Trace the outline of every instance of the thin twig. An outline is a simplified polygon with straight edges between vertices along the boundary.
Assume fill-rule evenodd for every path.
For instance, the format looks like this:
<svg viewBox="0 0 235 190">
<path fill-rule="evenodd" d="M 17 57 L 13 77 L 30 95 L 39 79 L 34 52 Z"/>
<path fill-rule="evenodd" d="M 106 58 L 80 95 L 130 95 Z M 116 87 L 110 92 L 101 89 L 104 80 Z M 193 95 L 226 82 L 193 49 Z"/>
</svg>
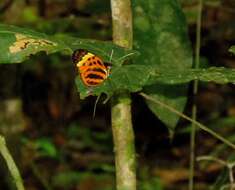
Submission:
<svg viewBox="0 0 235 190">
<path fill-rule="evenodd" d="M 9 151 L 6 145 L 5 138 L 2 136 L 0 136 L 0 152 L 4 159 L 8 167 L 10 173 L 14 181 L 17 188 L 17 190 L 24 190 L 23 182 L 19 171 Z"/>
<path fill-rule="evenodd" d="M 199 156 L 199 158 L 198 156 L 196 160 L 199 161 L 204 161 L 205 160 L 210 161 L 214 161 L 219 163 L 224 166 L 227 166 L 227 163 L 225 161 L 215 157 L 211 156 Z"/>
<path fill-rule="evenodd" d="M 196 131 L 196 127 L 194 123 L 192 123 L 191 131 L 190 136 L 190 159 L 189 178 L 189 190 L 193 190 L 194 188 L 194 176 L 195 158 L 195 151 Z M 201 30 L 201 26 L 202 10 L 202 6 L 203 0 L 199 0 L 197 18 L 196 39 L 195 58 L 195 63 L 194 68 L 197 69 L 199 68 L 200 60 L 200 54 Z M 192 118 L 193 120 L 197 120 L 197 107 L 195 101 L 192 107 Z M 197 95 L 198 91 L 198 80 L 195 80 L 193 84 L 193 93 L 194 97 Z"/>
<path fill-rule="evenodd" d="M 229 190 L 233 190 L 235 186 L 234 182 L 233 171 L 233 167 L 235 166 L 235 162 L 227 162 L 221 159 L 213 157 L 214 156 L 201 156 L 197 158 L 197 161 L 201 161 L 205 160 L 210 161 L 214 161 L 218 163 L 219 163 L 225 167 L 229 168 L 228 169 L 229 177 L 229 181 L 230 183 L 225 185 L 221 187 L 221 190 L 222 190 L 228 187 L 229 188 L 231 189 Z"/>
<path fill-rule="evenodd" d="M 146 99 L 151 101 L 165 108 L 179 116 L 193 123 L 201 129 L 205 131 L 213 136 L 224 143 L 225 144 L 233 149 L 235 149 L 235 145 L 226 139 L 215 132 L 199 122 L 190 118 L 190 117 L 184 114 L 172 107 L 158 100 L 151 97 L 144 93 L 138 93 Z"/>
</svg>

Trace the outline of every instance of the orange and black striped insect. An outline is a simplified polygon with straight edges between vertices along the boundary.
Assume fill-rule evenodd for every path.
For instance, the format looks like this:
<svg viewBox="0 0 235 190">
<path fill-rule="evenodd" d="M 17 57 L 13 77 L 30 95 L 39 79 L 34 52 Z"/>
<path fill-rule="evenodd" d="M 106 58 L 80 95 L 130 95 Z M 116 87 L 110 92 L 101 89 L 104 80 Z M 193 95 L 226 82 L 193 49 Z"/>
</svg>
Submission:
<svg viewBox="0 0 235 190">
<path fill-rule="evenodd" d="M 74 64 L 76 64 L 76 68 L 77 67 L 80 74 L 80 76 L 82 80 L 85 85 L 91 87 L 93 86 L 97 86 L 101 84 L 106 80 L 109 75 L 110 67 L 111 64 L 109 63 L 104 63 L 101 58 L 94 54 L 83 49 L 78 49 L 73 52 L 72 59 Z"/>
</svg>

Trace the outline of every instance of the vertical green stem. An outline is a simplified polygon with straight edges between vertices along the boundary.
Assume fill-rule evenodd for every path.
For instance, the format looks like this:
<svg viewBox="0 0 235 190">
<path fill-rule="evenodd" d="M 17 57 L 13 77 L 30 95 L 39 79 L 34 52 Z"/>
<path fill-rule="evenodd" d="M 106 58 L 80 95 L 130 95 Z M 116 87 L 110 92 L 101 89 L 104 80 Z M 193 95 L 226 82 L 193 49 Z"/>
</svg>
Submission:
<svg viewBox="0 0 235 190">
<path fill-rule="evenodd" d="M 117 190 L 136 190 L 136 185 L 135 152 L 134 135 L 131 116 L 131 100 L 130 93 L 126 92 L 122 92 L 112 97 L 112 128 L 113 134 L 115 155 L 116 175 L 116 182 Z M 133 40 L 132 21 L 132 17 L 131 4 L 130 0 L 111 0 L 112 17 L 113 29 L 113 40 L 115 44 L 131 49 Z"/>
<path fill-rule="evenodd" d="M 118 45 L 131 49 L 132 49 L 133 37 L 132 18 L 131 1 L 129 0 L 111 0 L 112 17 L 113 31 L 113 42 Z"/>
<path fill-rule="evenodd" d="M 112 127 L 114 143 L 116 172 L 116 182 L 117 190 L 136 190 L 136 184 L 135 161 L 135 155 L 134 136 L 131 119 L 131 102 L 130 95 L 126 93 L 122 93 L 124 94 L 120 94 L 112 99 Z"/>
<path fill-rule="evenodd" d="M 189 190 L 193 190 L 194 188 L 194 178 L 195 152 L 195 143 L 196 131 L 196 127 L 194 123 L 192 123 L 191 133 L 190 152 L 190 167 L 189 186 Z M 196 69 L 199 68 L 200 60 L 200 52 L 201 28 L 201 24 L 202 12 L 202 8 L 203 0 L 199 0 L 198 9 L 197 20 L 196 35 L 196 39 L 195 58 L 195 64 L 194 68 Z M 192 119 L 195 120 L 197 119 L 197 108 L 195 103 L 194 102 L 192 109 Z M 193 86 L 193 90 L 194 98 L 198 92 L 198 80 L 195 80 Z"/>
<path fill-rule="evenodd" d="M 21 176 L 20 177 L 20 173 L 10 153 L 6 145 L 6 143 L 4 137 L 0 136 L 0 152 L 2 155 L 4 159 L 5 160 L 12 177 L 13 177 L 13 179 L 16 185 L 17 189 L 18 190 L 24 190 L 24 188 Z"/>
</svg>

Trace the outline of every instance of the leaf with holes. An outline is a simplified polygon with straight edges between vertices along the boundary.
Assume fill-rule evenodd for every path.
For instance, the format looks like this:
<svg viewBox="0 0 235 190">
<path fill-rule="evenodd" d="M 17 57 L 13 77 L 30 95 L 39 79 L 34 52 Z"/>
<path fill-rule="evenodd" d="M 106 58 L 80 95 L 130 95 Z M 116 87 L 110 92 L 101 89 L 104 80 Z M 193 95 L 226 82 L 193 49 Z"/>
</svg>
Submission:
<svg viewBox="0 0 235 190">
<path fill-rule="evenodd" d="M 22 62 L 30 57 L 30 56 L 42 51 L 44 51 L 49 54 L 52 53 L 64 51 L 71 55 L 74 50 L 84 48 L 95 53 L 104 58 L 104 60 L 108 61 L 112 51 L 113 57 L 112 59 L 114 63 L 119 64 L 127 58 L 137 52 L 125 49 L 118 46 L 109 42 L 95 41 L 97 40 L 81 39 L 77 38 L 66 35 L 59 35 L 51 36 L 28 29 L 4 24 L 0 24 L 0 52 L 1 50 L 0 59 L 0 63 L 18 63 Z"/>
</svg>

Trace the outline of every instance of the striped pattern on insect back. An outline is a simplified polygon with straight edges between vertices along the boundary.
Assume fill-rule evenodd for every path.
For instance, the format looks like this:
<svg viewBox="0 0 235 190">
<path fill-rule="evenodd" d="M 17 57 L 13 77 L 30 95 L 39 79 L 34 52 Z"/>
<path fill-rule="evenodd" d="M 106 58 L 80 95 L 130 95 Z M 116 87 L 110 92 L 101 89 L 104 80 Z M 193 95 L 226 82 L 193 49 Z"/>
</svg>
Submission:
<svg viewBox="0 0 235 190">
<path fill-rule="evenodd" d="M 106 80 L 109 74 L 109 70 L 108 68 L 99 57 L 85 50 L 77 50 L 73 53 L 73 57 L 72 57 L 74 64 L 75 62 L 78 69 L 82 80 L 85 85 L 90 86 L 95 86 L 99 85 L 105 81 L 103 80 Z"/>
<path fill-rule="evenodd" d="M 105 66 L 100 58 L 94 55 L 93 56 L 87 57 L 86 63 L 85 61 L 83 65 L 79 68 L 81 77 L 84 83 L 88 86 L 95 86 L 101 84 L 107 77 L 108 76 L 107 67 Z"/>
</svg>

